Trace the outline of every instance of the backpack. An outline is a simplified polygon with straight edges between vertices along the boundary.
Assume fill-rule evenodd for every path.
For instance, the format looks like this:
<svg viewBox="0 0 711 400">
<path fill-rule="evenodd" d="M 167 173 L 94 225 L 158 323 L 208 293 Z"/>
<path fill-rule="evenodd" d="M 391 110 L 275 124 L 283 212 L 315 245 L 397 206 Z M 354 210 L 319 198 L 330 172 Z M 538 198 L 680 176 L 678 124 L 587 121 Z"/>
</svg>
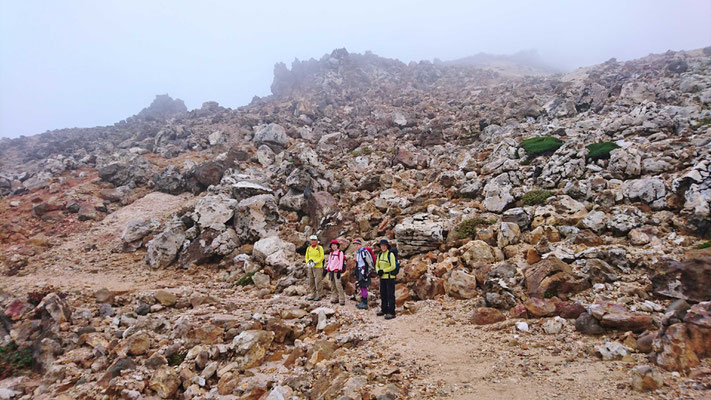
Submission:
<svg viewBox="0 0 711 400">
<path fill-rule="evenodd" d="M 398 252 L 397 248 L 393 247 L 389 251 L 394 255 L 395 259 L 395 269 L 389 273 L 392 275 L 396 275 L 399 273 L 400 269 L 400 262 L 398 256 Z"/>
<path fill-rule="evenodd" d="M 366 264 L 367 269 L 363 275 L 368 276 L 372 278 L 376 276 L 375 268 L 376 262 L 377 264 L 377 259 L 371 247 L 363 247 L 367 250 L 371 257 L 372 263 L 372 265 L 368 265 L 367 261 Z"/>
</svg>

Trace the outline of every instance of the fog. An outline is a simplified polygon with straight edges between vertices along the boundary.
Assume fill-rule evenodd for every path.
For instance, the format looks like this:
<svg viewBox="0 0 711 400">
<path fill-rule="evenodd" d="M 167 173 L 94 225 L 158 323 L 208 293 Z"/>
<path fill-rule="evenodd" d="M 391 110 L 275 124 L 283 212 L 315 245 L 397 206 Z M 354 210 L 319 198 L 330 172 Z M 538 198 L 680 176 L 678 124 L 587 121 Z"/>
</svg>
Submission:
<svg viewBox="0 0 711 400">
<path fill-rule="evenodd" d="M 249 2 L 223 1 L 24 1 L 0 0 L 0 137 L 14 137 L 40 133 L 49 129 L 113 124 L 147 106 L 156 94 L 166 93 L 184 100 L 189 109 L 200 107 L 203 101 L 217 100 L 221 105 L 232 108 L 247 104 L 254 95 L 269 95 L 274 63 L 282 61 L 289 65 L 293 59 L 318 58 L 336 48 L 346 47 L 351 52 L 373 51 L 377 55 L 407 61 L 438 58 L 442 60 L 456 59 L 481 52 L 507 54 L 534 48 L 548 64 L 564 70 L 603 62 L 612 57 L 625 60 L 670 50 L 693 49 L 711 45 L 711 1 L 490 1 L 360 1 L 337 5 L 332 1 L 271 1 Z"/>
</svg>

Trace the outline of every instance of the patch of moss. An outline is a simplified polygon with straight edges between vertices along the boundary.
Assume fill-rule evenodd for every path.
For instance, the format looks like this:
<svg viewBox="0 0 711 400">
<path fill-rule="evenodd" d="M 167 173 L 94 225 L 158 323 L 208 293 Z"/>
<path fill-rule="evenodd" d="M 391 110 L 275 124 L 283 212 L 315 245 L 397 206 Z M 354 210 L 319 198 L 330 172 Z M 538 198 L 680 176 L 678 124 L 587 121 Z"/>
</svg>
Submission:
<svg viewBox="0 0 711 400">
<path fill-rule="evenodd" d="M 541 137 L 537 137 L 524 140 L 520 143 L 519 147 L 525 150 L 529 161 L 537 156 L 547 154 L 551 154 L 563 145 L 563 142 L 557 138 L 549 136 L 545 136 Z M 518 157 L 518 148 L 515 155 Z"/>
<path fill-rule="evenodd" d="M 611 151 L 620 147 L 620 146 L 613 142 L 604 142 L 600 143 L 594 143 L 586 146 L 589 152 L 585 159 L 593 161 L 600 159 L 609 159 Z"/>
<path fill-rule="evenodd" d="M 167 358 L 168 364 L 170 366 L 178 366 L 182 364 L 182 363 L 185 359 L 188 353 L 184 352 L 176 352 L 172 354 Z"/>
<path fill-rule="evenodd" d="M 477 227 L 481 225 L 490 225 L 496 222 L 495 221 L 491 221 L 478 217 L 467 219 L 461 222 L 456 229 L 460 239 L 471 238 L 475 238 L 477 231 Z"/>
<path fill-rule="evenodd" d="M 363 147 L 350 151 L 350 155 L 354 157 L 363 156 L 372 154 L 375 151 L 369 147 Z"/>
<path fill-rule="evenodd" d="M 32 353 L 32 349 L 28 347 L 19 349 L 15 342 L 11 342 L 4 346 L 0 346 L 0 380 L 6 377 L 19 375 L 30 369 L 34 361 Z"/>
<path fill-rule="evenodd" d="M 702 243 L 696 246 L 697 249 L 702 249 L 711 248 L 711 241 L 706 241 L 708 242 Z"/>
<path fill-rule="evenodd" d="M 247 274 L 241 278 L 237 281 L 237 285 L 242 286 L 244 286 L 243 287 L 248 285 L 253 284 L 252 276 L 254 275 L 256 271 Z"/>
<path fill-rule="evenodd" d="M 524 206 L 529 206 L 536 205 L 544 203 L 547 199 L 553 195 L 554 193 L 548 190 L 535 189 L 524 194 L 521 200 Z"/>
</svg>

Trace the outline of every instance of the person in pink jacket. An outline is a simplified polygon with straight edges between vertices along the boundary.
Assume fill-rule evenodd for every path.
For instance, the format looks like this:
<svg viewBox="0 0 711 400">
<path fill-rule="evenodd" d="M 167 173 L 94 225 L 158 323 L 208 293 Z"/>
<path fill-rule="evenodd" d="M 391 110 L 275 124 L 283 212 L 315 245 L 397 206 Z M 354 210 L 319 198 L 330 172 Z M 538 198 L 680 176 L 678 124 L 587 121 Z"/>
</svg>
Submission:
<svg viewBox="0 0 711 400">
<path fill-rule="evenodd" d="M 331 253 L 329 254 L 327 267 L 325 271 L 329 274 L 329 278 L 332 285 L 332 304 L 340 303 L 340 305 L 345 305 L 345 296 L 341 280 L 341 276 L 345 268 L 345 255 L 340 249 L 340 243 L 336 240 L 331 240 L 330 245 Z"/>
</svg>

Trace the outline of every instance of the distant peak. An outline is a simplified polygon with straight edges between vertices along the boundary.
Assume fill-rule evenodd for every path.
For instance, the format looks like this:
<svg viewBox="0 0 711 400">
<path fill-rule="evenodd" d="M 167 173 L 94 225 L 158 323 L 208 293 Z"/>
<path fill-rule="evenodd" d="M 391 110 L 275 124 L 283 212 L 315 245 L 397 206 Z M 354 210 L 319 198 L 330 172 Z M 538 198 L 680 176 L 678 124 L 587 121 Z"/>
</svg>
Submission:
<svg viewBox="0 0 711 400">
<path fill-rule="evenodd" d="M 137 118 L 149 120 L 165 120 L 175 115 L 187 112 L 187 108 L 185 105 L 183 100 L 179 99 L 174 99 L 166 93 L 161 95 L 157 95 L 150 105 L 139 112 L 136 116 Z"/>
</svg>

